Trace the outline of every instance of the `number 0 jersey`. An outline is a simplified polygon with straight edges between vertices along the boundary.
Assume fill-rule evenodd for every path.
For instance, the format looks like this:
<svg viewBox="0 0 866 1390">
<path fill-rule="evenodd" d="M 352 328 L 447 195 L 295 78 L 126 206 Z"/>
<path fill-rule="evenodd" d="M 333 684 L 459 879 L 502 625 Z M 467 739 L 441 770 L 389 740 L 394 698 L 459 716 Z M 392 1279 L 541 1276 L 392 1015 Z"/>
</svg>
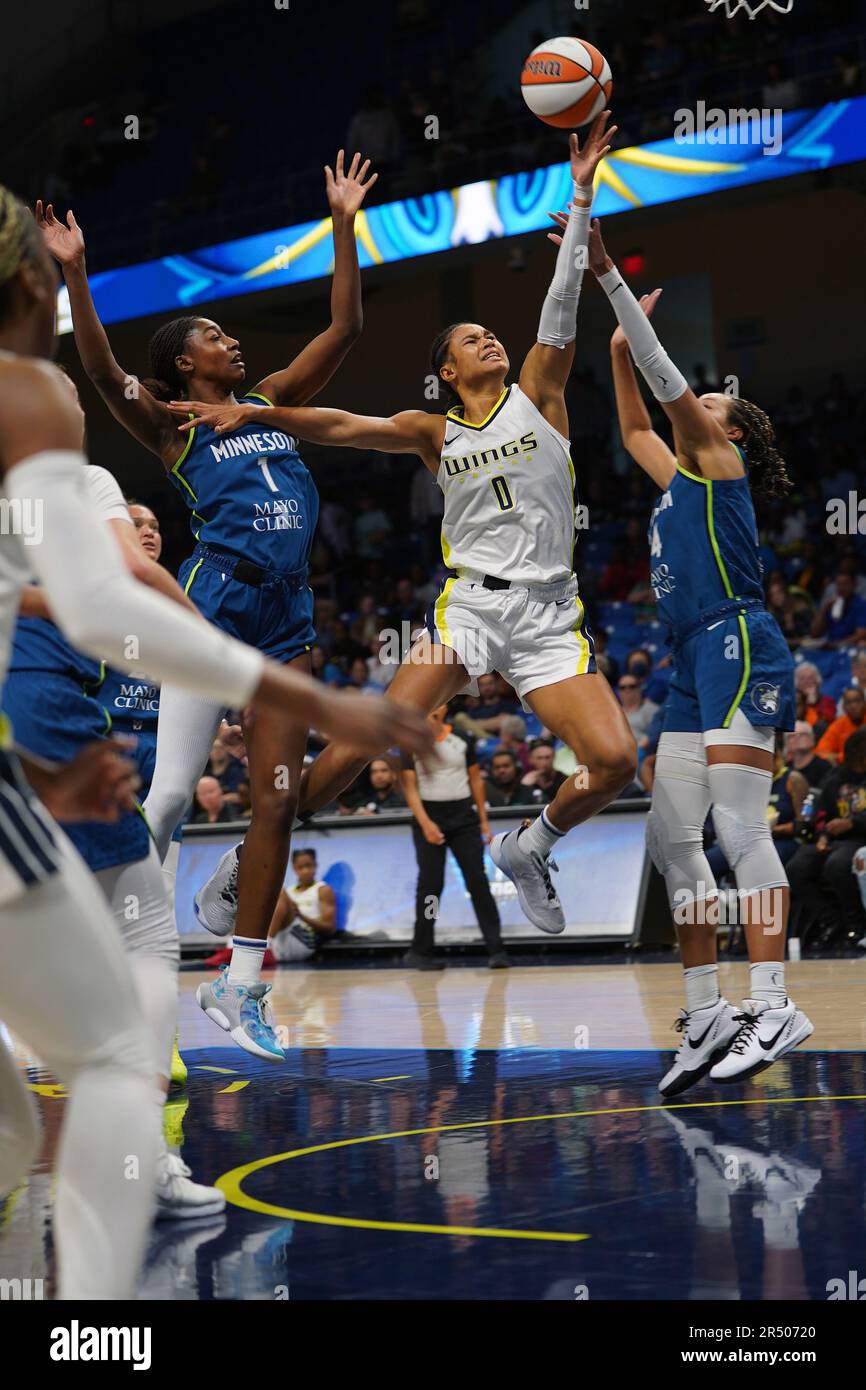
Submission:
<svg viewBox="0 0 866 1390">
<path fill-rule="evenodd" d="M 320 503 L 313 479 L 297 452 L 296 440 L 281 431 L 269 429 L 264 418 L 221 436 L 203 425 L 190 430 L 186 449 L 167 475 L 178 488 L 190 510 L 192 532 L 201 544 L 217 547 L 276 574 L 295 573 L 307 566 Z M 251 393 L 241 399 L 257 406 L 273 404 L 258 393 Z"/>
<path fill-rule="evenodd" d="M 717 480 L 705 479 L 680 467 L 652 512 L 648 533 L 650 548 L 651 581 L 660 616 L 677 639 L 701 621 L 702 616 L 729 602 L 744 599 L 763 606 L 762 566 L 759 553 L 756 519 L 747 476 Z"/>
<path fill-rule="evenodd" d="M 455 410 L 448 413 L 437 481 L 445 497 L 442 531 L 443 558 L 449 567 L 527 585 L 560 582 L 572 574 L 575 531 L 575 476 L 567 440 L 554 429 L 516 384 L 506 388 L 487 418 L 478 424 L 466 421 Z"/>
</svg>

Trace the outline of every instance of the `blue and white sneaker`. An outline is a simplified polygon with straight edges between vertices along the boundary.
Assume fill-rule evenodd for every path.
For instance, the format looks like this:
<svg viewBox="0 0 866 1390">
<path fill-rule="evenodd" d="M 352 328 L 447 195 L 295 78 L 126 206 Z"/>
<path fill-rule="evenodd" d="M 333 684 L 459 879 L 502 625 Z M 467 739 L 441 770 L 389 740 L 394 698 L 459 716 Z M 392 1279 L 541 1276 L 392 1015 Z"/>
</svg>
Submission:
<svg viewBox="0 0 866 1390">
<path fill-rule="evenodd" d="M 199 984 L 196 993 L 197 1001 L 208 1017 L 229 1034 L 237 1045 L 253 1055 L 272 1062 L 285 1061 L 285 1053 L 278 1043 L 266 997 L 271 988 L 270 984 L 261 983 L 251 986 L 232 984 L 228 976 L 228 966 L 224 966 L 216 980 Z"/>
</svg>

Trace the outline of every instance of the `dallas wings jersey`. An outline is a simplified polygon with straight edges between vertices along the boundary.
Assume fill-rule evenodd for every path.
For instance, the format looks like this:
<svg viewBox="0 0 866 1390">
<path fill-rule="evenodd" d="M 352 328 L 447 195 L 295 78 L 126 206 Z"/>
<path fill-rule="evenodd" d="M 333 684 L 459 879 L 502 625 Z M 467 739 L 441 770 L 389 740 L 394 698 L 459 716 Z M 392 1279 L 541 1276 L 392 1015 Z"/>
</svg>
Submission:
<svg viewBox="0 0 866 1390">
<path fill-rule="evenodd" d="M 575 532 L 575 476 L 567 440 L 554 429 L 516 384 L 506 388 L 484 422 L 466 422 L 457 411 L 449 411 L 437 480 L 445 499 L 442 532 L 443 557 L 447 565 L 458 572 L 467 570 L 524 585 L 559 582 L 572 575 Z"/>
<path fill-rule="evenodd" d="M 648 533 L 650 548 L 651 581 L 661 618 L 677 639 L 708 613 L 733 600 L 751 600 L 763 605 L 762 568 L 759 552 L 756 519 L 747 476 L 721 480 L 708 480 L 680 467 L 652 512 Z"/>
<path fill-rule="evenodd" d="M 311 476 L 298 454 L 295 439 L 258 421 L 221 436 L 203 425 L 191 429 L 185 449 L 168 474 L 191 511 L 191 528 L 199 543 L 221 548 L 266 570 L 284 575 L 306 568 L 318 515 L 318 495 Z M 242 400 L 258 406 L 273 404 L 259 393 L 251 393 Z"/>
</svg>

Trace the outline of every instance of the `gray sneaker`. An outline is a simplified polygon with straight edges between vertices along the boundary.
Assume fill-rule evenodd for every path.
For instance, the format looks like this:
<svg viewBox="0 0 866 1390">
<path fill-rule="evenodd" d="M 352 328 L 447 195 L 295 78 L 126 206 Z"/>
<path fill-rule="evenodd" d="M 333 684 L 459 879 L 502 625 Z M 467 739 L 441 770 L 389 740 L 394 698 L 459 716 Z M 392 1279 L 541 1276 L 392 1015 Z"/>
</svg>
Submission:
<svg viewBox="0 0 866 1390">
<path fill-rule="evenodd" d="M 534 926 L 548 934 L 560 934 L 565 929 L 565 918 L 562 906 L 550 878 L 551 860 L 537 852 L 527 853 L 520 848 L 517 830 L 495 836 L 490 844 L 489 851 L 494 863 L 515 885 L 520 905 L 525 915 Z"/>
<path fill-rule="evenodd" d="M 224 853 L 212 875 L 194 897 L 194 909 L 197 920 L 209 931 L 223 939 L 233 933 L 238 908 L 238 876 L 241 842 Z"/>
</svg>

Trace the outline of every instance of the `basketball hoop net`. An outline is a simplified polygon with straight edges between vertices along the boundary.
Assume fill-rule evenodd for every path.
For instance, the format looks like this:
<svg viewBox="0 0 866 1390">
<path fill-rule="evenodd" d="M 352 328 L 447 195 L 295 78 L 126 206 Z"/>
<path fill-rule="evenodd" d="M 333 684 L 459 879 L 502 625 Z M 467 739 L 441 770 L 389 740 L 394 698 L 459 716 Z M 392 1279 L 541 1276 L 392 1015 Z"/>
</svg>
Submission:
<svg viewBox="0 0 866 1390">
<path fill-rule="evenodd" d="M 726 14 L 729 19 L 733 17 L 742 9 L 746 10 L 750 19 L 754 19 L 758 13 L 769 5 L 773 9 L 781 14 L 790 13 L 793 7 L 793 0 L 705 0 L 711 13 L 723 6 Z"/>
</svg>

